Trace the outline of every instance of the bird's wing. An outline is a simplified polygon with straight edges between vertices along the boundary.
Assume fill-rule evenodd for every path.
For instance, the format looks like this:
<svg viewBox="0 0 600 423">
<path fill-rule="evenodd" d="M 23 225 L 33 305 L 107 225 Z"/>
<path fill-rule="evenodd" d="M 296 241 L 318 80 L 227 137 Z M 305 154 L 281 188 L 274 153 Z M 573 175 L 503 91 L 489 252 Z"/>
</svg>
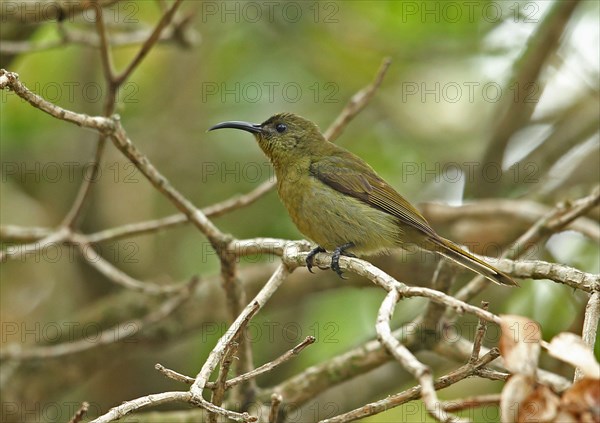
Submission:
<svg viewBox="0 0 600 423">
<path fill-rule="evenodd" d="M 325 184 L 338 191 L 356 198 L 371 206 L 379 209 L 396 217 L 401 221 L 429 235 L 434 239 L 438 237 L 425 219 L 416 208 L 405 199 L 380 177 L 375 172 L 368 164 L 347 152 L 341 152 L 335 155 L 326 156 L 313 160 L 310 166 L 310 174 Z"/>
</svg>

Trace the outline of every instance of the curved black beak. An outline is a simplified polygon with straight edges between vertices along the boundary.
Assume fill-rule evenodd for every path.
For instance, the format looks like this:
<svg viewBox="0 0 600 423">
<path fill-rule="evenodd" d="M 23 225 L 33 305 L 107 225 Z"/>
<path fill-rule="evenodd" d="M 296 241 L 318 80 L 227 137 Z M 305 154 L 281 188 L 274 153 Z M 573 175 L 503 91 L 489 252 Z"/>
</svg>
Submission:
<svg viewBox="0 0 600 423">
<path fill-rule="evenodd" d="M 261 124 L 255 124 L 247 122 L 241 121 L 226 121 L 228 122 L 223 122 L 213 126 L 207 130 L 209 131 L 226 128 L 237 129 L 243 130 L 252 133 L 261 133 L 262 129 Z"/>
</svg>

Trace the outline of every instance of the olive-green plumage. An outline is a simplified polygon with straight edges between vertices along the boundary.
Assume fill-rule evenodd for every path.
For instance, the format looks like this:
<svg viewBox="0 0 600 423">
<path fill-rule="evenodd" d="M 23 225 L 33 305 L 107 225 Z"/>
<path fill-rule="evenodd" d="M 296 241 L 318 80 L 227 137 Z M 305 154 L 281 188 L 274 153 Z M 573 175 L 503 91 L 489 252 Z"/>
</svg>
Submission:
<svg viewBox="0 0 600 423">
<path fill-rule="evenodd" d="M 476 272 L 497 283 L 508 285 L 517 285 L 512 279 L 488 264 L 471 255 L 450 241 L 438 236 L 419 211 L 391 187 L 363 160 L 341 147 L 326 140 L 314 123 L 294 114 L 282 113 L 273 116 L 261 124 L 233 121 L 218 124 L 210 129 L 232 128 L 244 130 L 254 134 L 260 147 L 273 164 L 277 178 L 278 193 L 296 226 L 302 233 L 321 247 L 314 250 L 307 261 L 309 270 L 312 264 L 312 256 L 317 252 L 325 250 L 334 252 L 333 269 L 339 272 L 336 255 L 345 254 L 373 254 L 400 247 L 406 248 L 414 246 L 438 253 Z"/>
</svg>

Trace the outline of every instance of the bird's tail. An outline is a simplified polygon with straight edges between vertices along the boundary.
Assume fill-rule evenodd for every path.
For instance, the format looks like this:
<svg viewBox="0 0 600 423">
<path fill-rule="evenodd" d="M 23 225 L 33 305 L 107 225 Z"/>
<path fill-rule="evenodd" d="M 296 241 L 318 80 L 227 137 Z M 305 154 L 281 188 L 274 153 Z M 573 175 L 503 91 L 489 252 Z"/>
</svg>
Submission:
<svg viewBox="0 0 600 423">
<path fill-rule="evenodd" d="M 449 259 L 483 276 L 492 281 L 501 285 L 518 286 L 518 284 L 509 276 L 487 263 L 470 254 L 449 240 L 440 237 L 432 240 L 436 246 L 435 251 Z"/>
</svg>

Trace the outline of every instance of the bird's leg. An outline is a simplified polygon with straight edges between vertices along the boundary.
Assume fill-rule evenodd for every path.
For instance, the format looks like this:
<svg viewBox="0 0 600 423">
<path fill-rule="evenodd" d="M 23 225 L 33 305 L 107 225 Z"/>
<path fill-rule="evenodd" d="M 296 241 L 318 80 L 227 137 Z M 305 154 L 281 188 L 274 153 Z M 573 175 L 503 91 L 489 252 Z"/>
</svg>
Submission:
<svg viewBox="0 0 600 423">
<path fill-rule="evenodd" d="M 341 245 L 335 249 L 332 255 L 331 269 L 342 279 L 347 279 L 343 275 L 341 270 L 339 266 L 339 259 L 341 255 L 349 257 L 357 257 L 350 253 L 345 252 L 345 250 L 351 248 L 355 246 L 355 244 L 351 242 Z"/>
<path fill-rule="evenodd" d="M 320 246 L 315 247 L 317 248 L 312 249 L 309 253 L 306 258 L 306 265 L 309 271 L 309 272 L 314 273 L 312 270 L 314 257 L 319 253 L 327 251 L 322 247 Z"/>
</svg>

